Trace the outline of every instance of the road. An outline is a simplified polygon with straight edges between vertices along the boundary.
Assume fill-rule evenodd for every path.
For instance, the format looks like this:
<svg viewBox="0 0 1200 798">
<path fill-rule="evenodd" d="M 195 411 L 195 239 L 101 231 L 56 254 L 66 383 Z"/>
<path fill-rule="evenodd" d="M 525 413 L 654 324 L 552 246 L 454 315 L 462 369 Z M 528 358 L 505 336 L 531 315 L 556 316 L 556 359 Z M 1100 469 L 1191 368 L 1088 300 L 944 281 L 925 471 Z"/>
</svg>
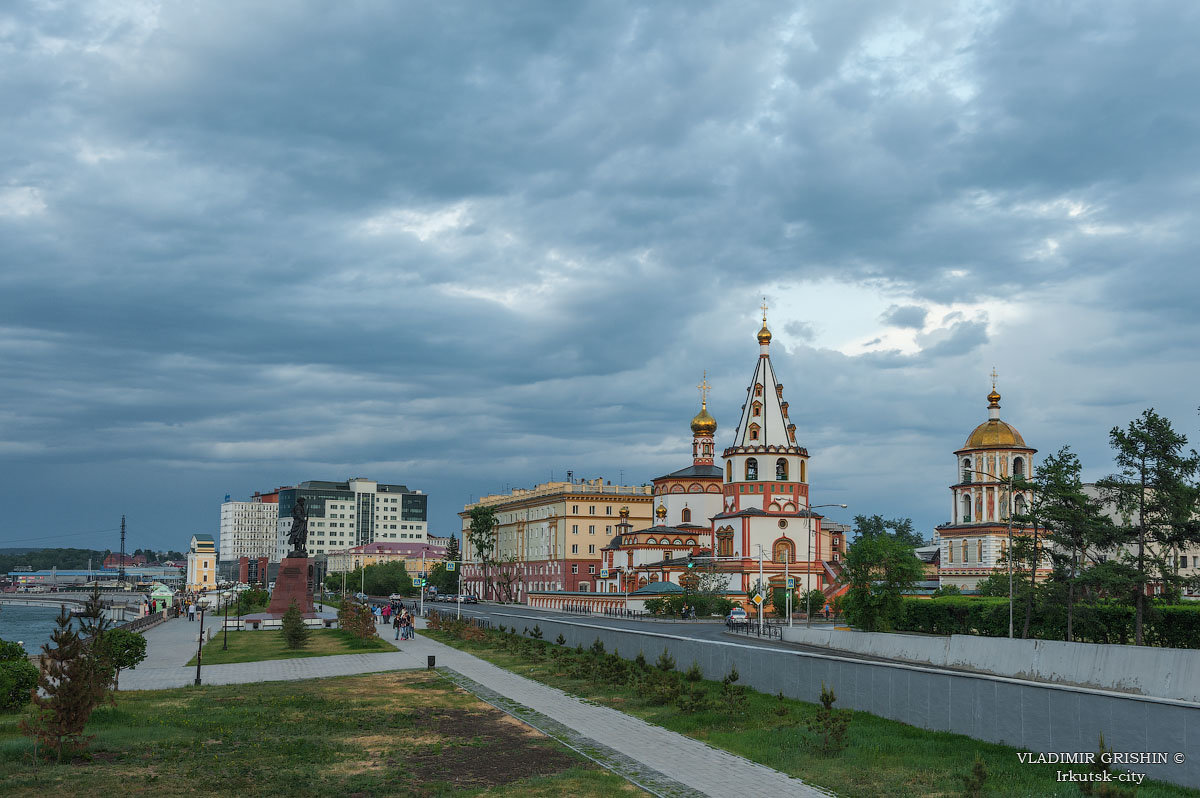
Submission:
<svg viewBox="0 0 1200 798">
<path fill-rule="evenodd" d="M 495 624 L 524 626 L 543 620 L 561 620 L 617 629 L 656 632 L 707 641 L 736 642 L 745 645 L 753 645 L 800 652 L 815 653 L 865 661 L 884 662 L 900 662 L 892 659 L 801 644 L 770 640 L 751 635 L 729 633 L 722 621 L 696 621 L 642 620 L 610 617 L 602 615 L 583 615 L 529 607 L 524 605 L 501 605 L 482 603 L 461 606 L 462 617 L 476 617 L 490 620 Z M 459 609 L 454 603 L 426 602 L 426 607 L 448 615 L 455 615 Z M 829 627 L 829 624 L 819 624 L 813 628 Z"/>
</svg>

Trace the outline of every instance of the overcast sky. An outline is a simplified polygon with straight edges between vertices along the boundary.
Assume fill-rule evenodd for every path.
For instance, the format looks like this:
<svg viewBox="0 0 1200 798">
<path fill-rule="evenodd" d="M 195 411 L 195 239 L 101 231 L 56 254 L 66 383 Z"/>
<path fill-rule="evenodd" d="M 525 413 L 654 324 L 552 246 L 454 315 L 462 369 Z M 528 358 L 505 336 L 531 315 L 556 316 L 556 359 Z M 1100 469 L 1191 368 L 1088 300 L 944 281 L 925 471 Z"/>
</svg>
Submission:
<svg viewBox="0 0 1200 798">
<path fill-rule="evenodd" d="M 566 474 L 638 484 L 690 463 L 690 419 L 699 407 L 696 385 L 707 368 L 719 447 L 727 445 L 757 359 L 758 306 L 768 297 L 773 361 L 810 464 L 813 503 L 847 502 L 834 521 L 860 513 L 911 517 L 925 534 L 948 517 L 955 451 L 985 415 L 992 366 L 998 370 L 1003 413 L 1042 454 L 1070 443 L 1092 479 L 1112 470 L 1107 433 L 1152 405 L 1196 439 L 1200 158 L 1200 6 L 1189 3 L 576 3 L 19 2 L 0 9 L 0 408 L 1 546 L 72 545 L 116 548 L 120 514 L 129 515 L 129 547 L 184 548 L 191 533 L 218 531 L 220 501 L 308 479 L 374 478 L 429 492 L 432 533 L 450 533 L 469 498 Z"/>
</svg>

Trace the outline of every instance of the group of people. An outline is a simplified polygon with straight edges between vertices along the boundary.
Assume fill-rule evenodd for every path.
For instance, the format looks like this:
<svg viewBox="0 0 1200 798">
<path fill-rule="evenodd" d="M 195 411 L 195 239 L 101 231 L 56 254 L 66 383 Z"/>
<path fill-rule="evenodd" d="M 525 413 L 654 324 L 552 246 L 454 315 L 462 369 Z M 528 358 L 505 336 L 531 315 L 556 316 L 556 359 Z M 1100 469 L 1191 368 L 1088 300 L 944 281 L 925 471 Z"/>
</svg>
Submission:
<svg viewBox="0 0 1200 798">
<path fill-rule="evenodd" d="M 385 624 L 390 616 L 396 640 L 409 640 L 414 637 L 415 627 L 415 620 L 404 605 L 397 607 L 385 605 L 379 612 L 381 613 Z"/>
</svg>

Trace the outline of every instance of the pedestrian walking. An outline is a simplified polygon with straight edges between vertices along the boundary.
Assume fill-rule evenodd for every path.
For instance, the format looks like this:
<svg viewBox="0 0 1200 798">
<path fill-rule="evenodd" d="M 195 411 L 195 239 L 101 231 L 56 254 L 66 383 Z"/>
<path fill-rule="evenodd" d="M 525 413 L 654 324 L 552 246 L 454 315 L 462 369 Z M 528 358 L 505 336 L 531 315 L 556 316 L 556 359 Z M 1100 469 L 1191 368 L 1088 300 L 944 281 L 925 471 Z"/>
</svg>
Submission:
<svg viewBox="0 0 1200 798">
<path fill-rule="evenodd" d="M 395 631 L 395 638 L 393 639 L 399 640 L 400 638 L 402 621 L 402 616 L 398 615 L 395 615 L 392 620 L 392 624 Z"/>
<path fill-rule="evenodd" d="M 195 617 L 195 604 L 188 604 L 188 620 L 194 622 L 196 618 Z"/>
</svg>

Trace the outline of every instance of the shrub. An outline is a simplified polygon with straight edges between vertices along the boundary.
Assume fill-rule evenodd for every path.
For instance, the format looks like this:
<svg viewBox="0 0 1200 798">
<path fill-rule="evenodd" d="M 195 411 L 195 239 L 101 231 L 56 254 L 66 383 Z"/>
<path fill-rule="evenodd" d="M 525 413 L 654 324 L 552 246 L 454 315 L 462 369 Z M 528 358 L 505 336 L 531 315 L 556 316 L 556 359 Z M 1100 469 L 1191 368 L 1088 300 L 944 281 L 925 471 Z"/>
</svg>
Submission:
<svg viewBox="0 0 1200 798">
<path fill-rule="evenodd" d="M 555 643 L 559 646 L 565 646 L 566 642 L 565 638 L 561 633 L 556 637 Z"/>
<path fill-rule="evenodd" d="M 722 679 L 721 699 L 729 713 L 736 715 L 744 713 L 748 705 L 748 699 L 746 695 L 746 688 L 735 683 L 740 679 L 740 675 L 735 667 L 731 667 L 731 671 Z"/>
<path fill-rule="evenodd" d="M 983 788 L 987 778 L 987 771 L 986 766 L 979 754 L 980 753 L 976 753 L 973 765 L 971 771 L 967 774 L 963 776 L 964 794 L 967 798 L 982 798 L 983 794 Z"/>
<path fill-rule="evenodd" d="M 639 669 L 644 670 L 648 669 L 649 667 L 648 663 L 645 657 L 644 652 L 639 650 L 639 651 L 633 662 Z"/>
<path fill-rule="evenodd" d="M 120 669 L 133 669 L 146 658 L 146 640 L 142 634 L 124 629 L 114 628 L 104 633 L 100 639 L 100 644 L 104 651 L 104 655 L 114 670 L 113 686 L 114 690 L 118 688 Z"/>
<path fill-rule="evenodd" d="M 32 691 L 37 687 L 39 675 L 38 669 L 29 661 L 23 647 L 14 642 L 0 640 L 0 711 L 8 711 L 20 709 L 30 702 Z"/>
<path fill-rule="evenodd" d="M 684 674 L 685 679 L 690 682 L 697 682 L 703 679 L 703 673 L 698 663 L 694 661 Z"/>
<path fill-rule="evenodd" d="M 594 641 L 590 649 L 591 653 L 596 656 L 603 656 L 605 652 L 605 648 L 603 642 L 597 637 Z"/>
<path fill-rule="evenodd" d="M 287 648 L 292 649 L 301 649 L 307 644 L 311 633 L 304 624 L 304 619 L 297 604 L 293 599 L 282 618 L 282 632 Z"/>
<path fill-rule="evenodd" d="M 701 686 L 694 686 L 685 691 L 681 691 L 676 700 L 676 704 L 680 711 L 686 713 L 692 713 L 704 710 L 710 707 L 710 703 L 708 692 Z"/>
<path fill-rule="evenodd" d="M 658 658 L 655 664 L 655 667 L 664 672 L 670 672 L 674 670 L 676 666 L 676 662 L 665 647 L 663 652 Z"/>
<path fill-rule="evenodd" d="M 373 615 L 368 607 L 355 601 L 348 600 L 340 607 L 338 615 L 339 627 L 349 632 L 352 636 L 362 640 L 369 640 L 378 637 L 378 633 Z M 438 629 L 442 627 L 441 619 L 438 613 L 431 613 L 428 620 L 430 628 Z"/>
<path fill-rule="evenodd" d="M 534 630 L 530 633 L 532 638 L 539 640 L 543 639 L 543 633 L 539 625 L 535 625 Z"/>
</svg>

